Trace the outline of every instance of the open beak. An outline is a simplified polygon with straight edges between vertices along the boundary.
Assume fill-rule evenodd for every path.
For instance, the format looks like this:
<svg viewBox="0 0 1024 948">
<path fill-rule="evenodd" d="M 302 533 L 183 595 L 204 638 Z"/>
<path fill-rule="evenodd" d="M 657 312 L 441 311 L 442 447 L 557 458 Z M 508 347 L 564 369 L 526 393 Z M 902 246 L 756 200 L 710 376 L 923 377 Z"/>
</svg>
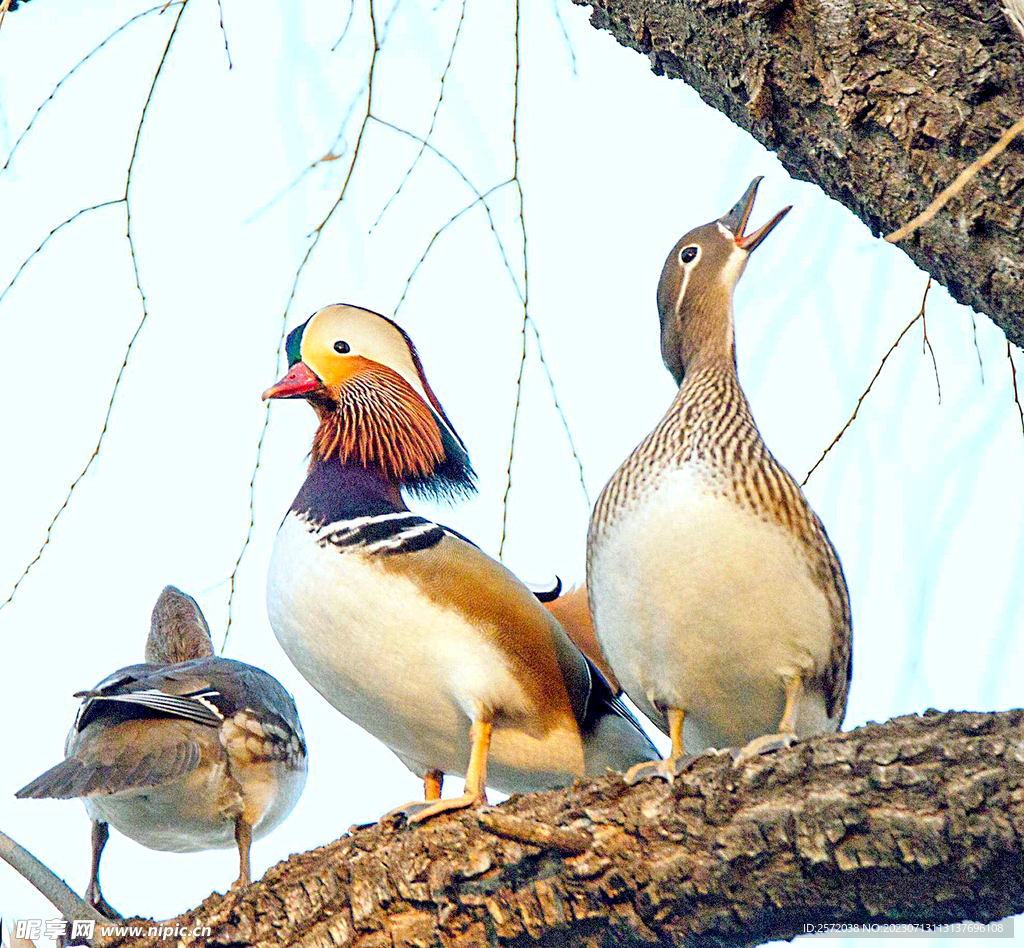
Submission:
<svg viewBox="0 0 1024 948">
<path fill-rule="evenodd" d="M 736 245 L 749 253 L 755 249 L 792 208 L 789 206 L 785 207 L 758 229 L 748 234 L 744 233 L 762 176 L 757 176 L 752 181 L 738 202 L 719 222 L 733 233 Z"/>
<path fill-rule="evenodd" d="M 262 393 L 262 399 L 300 397 L 323 387 L 323 383 L 315 373 L 303 362 L 299 361 L 278 381 Z"/>
</svg>

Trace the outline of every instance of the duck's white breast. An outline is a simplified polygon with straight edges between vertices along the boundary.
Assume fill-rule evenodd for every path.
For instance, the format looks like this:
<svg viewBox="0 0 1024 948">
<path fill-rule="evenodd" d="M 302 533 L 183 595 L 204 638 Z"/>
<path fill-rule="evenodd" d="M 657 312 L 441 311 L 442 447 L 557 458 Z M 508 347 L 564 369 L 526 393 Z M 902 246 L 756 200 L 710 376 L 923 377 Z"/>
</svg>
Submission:
<svg viewBox="0 0 1024 948">
<path fill-rule="evenodd" d="M 591 551 L 589 583 L 597 632 L 610 663 L 630 696 L 650 715 L 661 718 L 657 708 L 678 707 L 687 713 L 683 736 L 690 753 L 709 747 L 737 746 L 777 728 L 784 707 L 783 676 L 824 667 L 831 645 L 831 622 L 825 595 L 812 579 L 808 561 L 796 538 L 771 519 L 762 519 L 727 496 L 694 464 L 664 474 L 598 533 Z M 813 733 L 827 727 L 822 696 L 809 691 L 798 713 L 798 733 Z"/>
<path fill-rule="evenodd" d="M 469 726 L 481 707 L 499 714 L 491 744 L 490 785 L 500 789 L 525 789 L 531 778 L 540 780 L 539 786 L 552 785 L 551 774 L 563 772 L 581 756 L 578 733 L 529 733 L 538 712 L 501 651 L 455 609 L 443 607 L 423 594 L 410 576 L 386 567 L 380 558 L 319 544 L 316 539 L 334 527 L 327 524 L 314 533 L 306 521 L 290 512 L 278 533 L 268 574 L 267 599 L 270 623 L 284 651 L 307 680 L 340 712 L 385 743 L 420 775 L 431 767 L 464 775 L 469 759 Z"/>
</svg>

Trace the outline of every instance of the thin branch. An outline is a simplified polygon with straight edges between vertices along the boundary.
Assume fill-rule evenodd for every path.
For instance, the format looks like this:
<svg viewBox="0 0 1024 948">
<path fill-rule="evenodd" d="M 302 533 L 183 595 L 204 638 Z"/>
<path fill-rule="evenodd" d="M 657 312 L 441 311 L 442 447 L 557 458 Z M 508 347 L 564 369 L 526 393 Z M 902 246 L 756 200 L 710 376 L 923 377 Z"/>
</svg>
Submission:
<svg viewBox="0 0 1024 948">
<path fill-rule="evenodd" d="M 50 93 L 37 108 L 29 122 L 12 147 L 4 164 L 0 169 L 0 173 L 6 170 L 19 146 L 34 126 L 41 112 L 54 97 L 67 80 L 82 66 L 111 41 L 115 37 L 137 21 L 157 12 L 162 12 L 166 7 L 165 3 L 150 8 L 132 17 L 112 32 L 79 61 L 59 80 Z M 171 6 L 181 5 L 186 0 L 172 0 Z"/>
<path fill-rule="evenodd" d="M 560 29 L 570 56 L 571 64 L 571 70 L 574 77 L 578 77 L 577 59 L 575 51 L 559 9 L 558 4 L 558 0 L 552 0 L 552 5 L 556 20 Z"/>
<path fill-rule="evenodd" d="M 1007 357 L 1010 365 L 1011 371 L 1012 386 L 1015 404 L 1017 406 L 1021 421 L 1022 433 L 1024 433 L 1024 413 L 1018 388 L 1016 371 L 1009 339 L 1007 339 Z"/>
<path fill-rule="evenodd" d="M 979 367 L 981 385 L 984 385 L 985 379 L 984 367 L 977 336 L 977 322 L 973 311 L 969 310 L 972 326 L 972 332 L 973 342 Z"/>
<path fill-rule="evenodd" d="M 337 135 L 330 148 L 325 154 L 309 163 L 287 184 L 271 198 L 248 217 L 243 223 L 250 224 L 272 208 L 276 204 L 285 197 L 300 184 L 305 177 L 322 164 L 333 162 L 345 156 L 347 150 L 343 148 L 339 153 L 334 151 L 343 136 L 343 130 Z"/>
<path fill-rule="evenodd" d="M 142 130 L 151 104 L 154 92 L 165 65 L 182 17 L 189 0 L 182 0 L 181 4 L 169 34 L 148 91 L 136 131 L 133 147 L 126 176 L 125 195 L 126 202 L 128 202 L 133 169 L 138 153 Z M 174 4 L 170 2 L 165 5 L 164 10 Z"/>
<path fill-rule="evenodd" d="M 93 921 L 99 924 L 106 924 L 110 921 L 89 904 L 78 896 L 69 886 L 33 855 L 4 833 L 0 831 L 0 857 L 33 886 L 68 920 L 84 920 Z"/>
<path fill-rule="evenodd" d="M 0 303 L 13 287 L 32 259 L 40 253 L 54 236 L 65 227 L 87 213 L 107 207 L 119 205 L 124 203 L 124 197 L 106 201 L 81 209 L 55 227 L 46 235 L 42 241 L 25 259 L 20 265 L 12 278 L 0 294 Z"/>
<path fill-rule="evenodd" d="M 512 470 L 520 410 L 522 397 L 523 379 L 527 356 L 527 321 L 524 317 L 521 331 L 522 345 L 515 390 L 516 394 L 514 408 L 509 452 L 506 473 L 506 483 L 502 501 L 502 517 L 498 556 L 501 561 L 507 534 L 507 516 L 509 504 L 509 497 L 512 485 Z"/>
<path fill-rule="evenodd" d="M 99 455 L 105 439 L 118 392 L 134 346 L 148 319 L 149 314 L 146 297 L 142 287 L 132 229 L 130 198 L 133 171 L 138 151 L 141 134 L 157 83 L 162 72 L 184 11 L 190 0 L 182 1 L 155 72 L 141 113 L 127 170 L 124 196 L 118 200 L 107 202 L 84 209 L 71 217 L 48 235 L 35 253 L 41 249 L 55 232 L 87 211 L 115 204 L 124 204 L 126 215 L 126 232 L 135 280 L 142 307 L 142 315 L 126 347 L 107 405 L 102 426 L 94 448 L 81 471 L 71 484 L 62 503 L 47 526 L 41 546 L 14 584 L 8 596 L 0 606 L 0 612 L 11 602 L 18 588 L 42 557 L 51 540 L 53 529 L 69 504 L 79 484 L 84 478 Z"/>
<path fill-rule="evenodd" d="M 13 586 L 7 598 L 0 606 L 0 612 L 13 600 L 17 590 L 33 568 L 41 559 L 52 538 L 52 533 L 58 521 L 69 504 L 79 484 L 86 476 L 99 454 L 106 436 L 117 393 L 121 383 L 132 350 L 146 320 L 147 315 L 144 310 L 143 316 L 128 343 L 109 398 L 102 426 L 96 443 L 83 468 L 71 484 L 61 504 L 49 522 L 42 543 L 34 556 L 25 567 Z M 132 259 L 135 267 L 133 250 Z"/>
<path fill-rule="evenodd" d="M 895 243 L 901 241 L 932 220 L 941 209 L 955 196 L 983 169 L 1002 153 L 1016 137 L 1024 131 L 1024 115 L 1007 129 L 995 144 L 958 174 L 952 183 L 948 186 L 930 203 L 928 207 L 909 222 L 885 237 L 886 242 Z"/>
<path fill-rule="evenodd" d="M 512 472 L 522 393 L 522 385 L 527 355 L 527 338 L 526 333 L 529 316 L 529 282 L 528 251 L 523 189 L 519 176 L 518 122 L 520 83 L 520 0 L 515 1 L 515 52 L 514 95 L 512 125 L 513 172 L 512 179 L 517 191 L 519 202 L 519 220 L 522 239 L 523 271 L 523 315 L 521 328 L 522 342 L 521 354 L 516 383 L 516 393 L 510 441 L 505 490 L 503 494 L 501 532 L 498 555 L 501 560 L 507 535 L 507 522 L 510 494 L 512 486 Z"/>
<path fill-rule="evenodd" d="M 219 24 L 223 37 L 225 50 L 228 62 L 229 70 L 233 68 L 228 39 L 224 21 L 222 0 L 217 0 L 219 19 Z"/>
<path fill-rule="evenodd" d="M 867 386 L 858 399 L 852 414 L 839 432 L 810 469 L 801 482 L 801 487 L 806 485 L 810 477 L 842 437 L 855 419 L 863 402 L 881 373 L 886 362 L 899 345 L 903 338 L 918 321 L 923 319 L 927 297 L 931 284 L 931 277 L 929 277 L 923 296 L 920 310 L 901 332 L 884 356 Z"/>
<path fill-rule="evenodd" d="M 534 335 L 539 360 L 543 368 L 547 378 L 554 406 L 563 426 L 572 455 L 577 465 L 580 483 L 588 509 L 591 505 L 590 495 L 586 485 L 583 464 L 578 452 L 567 420 L 558 398 L 553 376 L 544 354 L 539 328 L 531 316 L 528 321 Z"/>
<path fill-rule="evenodd" d="M 353 112 L 367 91 L 367 86 L 365 82 L 351 98 L 345 111 L 337 133 L 325 153 L 308 164 L 280 191 L 243 222 L 247 224 L 251 223 L 272 207 L 301 183 L 304 178 L 321 165 L 333 163 L 346 155 L 348 150 L 344 142 L 344 133 Z M 379 51 L 384 47 L 392 20 L 400 5 L 401 0 L 397 0 L 384 22 L 376 44 Z M 344 39 L 344 34 L 338 42 Z M 341 144 L 341 151 L 337 150 Z"/>
<path fill-rule="evenodd" d="M 476 203 L 482 203 L 485 211 L 490 228 L 496 242 L 504 267 L 512 282 L 519 299 L 523 301 L 523 295 L 510 263 L 490 206 L 485 197 L 504 184 L 513 183 L 513 179 L 508 179 L 485 193 L 481 192 L 456 163 L 432 144 L 409 131 L 375 115 L 371 115 L 370 119 L 387 128 L 411 138 L 421 144 L 453 169 L 476 196 Z"/>
<path fill-rule="evenodd" d="M 463 182 L 468 186 L 479 200 L 483 194 L 459 166 L 453 160 L 431 143 L 410 131 L 376 115 L 370 114 L 369 119 L 382 126 L 412 139 L 421 144 L 421 151 L 428 150 L 434 154 L 455 171 Z"/>
<path fill-rule="evenodd" d="M 434 107 L 429 127 L 425 137 L 421 141 L 421 146 L 395 191 L 388 199 L 370 229 L 370 234 L 375 229 L 389 208 L 401 192 L 428 146 L 429 139 L 434 130 L 441 105 L 444 99 L 445 83 L 452 64 L 464 21 L 467 0 L 463 0 L 461 11 L 447 61 L 440 80 L 438 97 Z"/>
<path fill-rule="evenodd" d="M 393 311 L 393 315 L 396 315 L 407 297 L 411 282 L 435 243 L 445 231 L 461 217 L 476 206 L 481 204 L 488 209 L 488 216 L 490 216 L 486 198 L 500 189 L 512 183 L 510 178 L 491 187 L 453 215 L 440 227 L 432 235 L 425 249 L 407 277 L 403 290 Z M 491 228 L 494 229 L 493 219 Z"/>
<path fill-rule="evenodd" d="M 10 0 L 0 0 L 0 29 L 2 29 L 3 23 L 10 7 Z"/>
<path fill-rule="evenodd" d="M 921 316 L 923 334 L 922 341 L 922 354 L 927 350 L 931 357 L 936 381 L 938 402 L 941 406 L 941 388 L 936 356 L 927 332 L 927 324 L 925 311 L 922 305 Z"/>
<path fill-rule="evenodd" d="M 338 39 L 332 47 L 330 51 L 335 52 L 344 40 L 348 32 L 353 19 L 354 10 L 355 4 L 354 0 L 350 0 L 347 17 L 341 33 Z"/>
<path fill-rule="evenodd" d="M 373 45 L 368 71 L 366 107 L 354 146 L 351 160 L 341 189 L 337 198 L 321 221 L 309 235 L 312 239 L 294 274 L 290 292 L 281 319 L 279 338 L 275 356 L 275 373 L 280 366 L 280 362 L 287 334 L 287 323 L 301 276 L 320 241 L 326 227 L 345 199 L 360 154 L 365 133 L 370 120 L 373 102 L 375 68 L 380 47 L 373 0 L 368 0 L 368 14 L 372 33 Z M 250 544 L 255 522 L 255 486 L 262 459 L 262 450 L 269 423 L 270 407 L 269 402 L 265 408 L 264 419 L 257 445 L 256 456 L 250 481 L 249 496 L 249 522 L 244 540 L 229 578 L 228 616 L 221 648 L 222 655 L 227 645 L 233 618 L 233 606 L 238 573 L 246 552 Z"/>
</svg>

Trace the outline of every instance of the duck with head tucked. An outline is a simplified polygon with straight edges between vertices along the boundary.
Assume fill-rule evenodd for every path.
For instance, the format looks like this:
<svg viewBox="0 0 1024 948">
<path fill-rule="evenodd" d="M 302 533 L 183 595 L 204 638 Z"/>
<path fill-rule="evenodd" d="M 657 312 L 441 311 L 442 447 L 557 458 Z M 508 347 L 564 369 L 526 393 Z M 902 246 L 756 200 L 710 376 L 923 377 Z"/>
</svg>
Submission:
<svg viewBox="0 0 1024 948">
<path fill-rule="evenodd" d="M 322 309 L 288 335 L 288 374 L 264 392 L 264 398 L 303 398 L 320 420 L 314 437 L 308 476 L 279 529 L 269 568 L 267 600 L 271 625 L 283 649 L 302 674 L 335 708 L 386 744 L 424 783 L 424 800 L 401 809 L 414 822 L 485 801 L 486 785 L 505 792 L 545 789 L 656 758 L 656 751 L 601 675 L 569 639 L 555 618 L 513 574 L 458 533 L 407 509 L 403 492 L 428 498 L 454 498 L 474 491 L 474 475 L 466 449 L 430 386 L 412 341 L 392 320 L 356 306 L 334 305 Z M 466 776 L 465 794 L 441 800 L 444 774 Z"/>
<path fill-rule="evenodd" d="M 86 899 L 110 918 L 117 915 L 101 894 L 99 879 L 100 860 L 111 826 L 150 849 L 182 853 L 237 846 L 239 857 L 238 885 L 250 883 L 250 845 L 278 826 L 292 811 L 305 786 L 307 767 L 305 740 L 294 702 L 274 677 L 248 664 L 215 656 L 207 623 L 196 601 L 174 586 L 165 587 L 154 606 L 144 663 L 121 668 L 89 690 L 75 694 L 83 700 L 65 745 L 65 759 L 17 792 L 17 798 L 81 798 L 92 821 L 92 866 Z"/>
</svg>

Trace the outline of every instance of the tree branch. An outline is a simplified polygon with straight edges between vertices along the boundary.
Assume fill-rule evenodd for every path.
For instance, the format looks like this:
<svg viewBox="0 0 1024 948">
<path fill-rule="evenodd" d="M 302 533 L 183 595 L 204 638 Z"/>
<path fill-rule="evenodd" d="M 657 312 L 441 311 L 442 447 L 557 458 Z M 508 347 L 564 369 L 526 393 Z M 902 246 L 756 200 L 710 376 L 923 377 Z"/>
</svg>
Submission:
<svg viewBox="0 0 1024 948">
<path fill-rule="evenodd" d="M 877 234 L 890 233 L 913 219 L 1024 115 L 1024 48 L 996 3 L 975 0 L 573 0 L 593 4 L 592 25 L 610 30 L 621 43 L 650 55 L 654 72 L 684 79 L 706 100 L 776 153 L 793 177 L 812 181 L 862 219 Z M 991 316 L 1015 344 L 1024 345 L 1024 146 L 1019 137 L 930 220 L 899 245 L 959 301 Z"/>
<path fill-rule="evenodd" d="M 6 862 L 29 882 L 67 919 L 78 919 L 102 923 L 106 921 L 104 917 L 69 888 L 67 884 L 29 852 L 4 833 L 0 831 L 0 859 Z"/>
<path fill-rule="evenodd" d="M 988 921 L 1024 911 L 1024 710 L 998 713 L 930 712 L 814 739 L 734 769 L 729 755 L 705 756 L 671 786 L 659 781 L 627 787 L 617 774 L 557 791 L 516 797 L 497 809 L 449 815 L 410 829 L 400 817 L 353 831 L 332 844 L 282 862 L 251 887 L 213 895 L 178 923 L 213 926 L 203 945 L 441 945 L 445 946 L 554 944 L 625 945 L 752 945 L 800 934 L 807 922 Z M 125 938 L 104 944 L 156 948 L 157 939 Z"/>
</svg>

